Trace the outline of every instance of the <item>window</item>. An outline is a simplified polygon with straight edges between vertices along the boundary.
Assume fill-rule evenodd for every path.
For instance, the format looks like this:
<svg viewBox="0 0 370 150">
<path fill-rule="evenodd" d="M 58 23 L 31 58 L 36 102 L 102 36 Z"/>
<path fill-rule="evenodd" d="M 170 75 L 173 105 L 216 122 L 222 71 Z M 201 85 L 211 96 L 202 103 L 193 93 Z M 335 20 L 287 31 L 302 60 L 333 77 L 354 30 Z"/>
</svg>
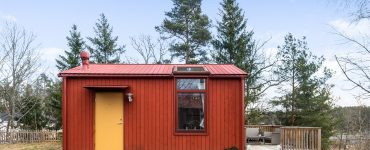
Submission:
<svg viewBox="0 0 370 150">
<path fill-rule="evenodd" d="M 205 108 L 206 92 L 205 79 L 176 79 L 177 99 L 177 114 L 176 131 L 181 132 L 205 132 Z"/>
<path fill-rule="evenodd" d="M 205 79 L 177 79 L 177 90 L 205 90 Z"/>
<path fill-rule="evenodd" d="M 210 74 L 210 72 L 205 68 L 207 67 L 199 66 L 195 66 L 197 67 L 191 66 L 175 66 L 173 70 L 173 73 L 176 74 Z"/>
</svg>

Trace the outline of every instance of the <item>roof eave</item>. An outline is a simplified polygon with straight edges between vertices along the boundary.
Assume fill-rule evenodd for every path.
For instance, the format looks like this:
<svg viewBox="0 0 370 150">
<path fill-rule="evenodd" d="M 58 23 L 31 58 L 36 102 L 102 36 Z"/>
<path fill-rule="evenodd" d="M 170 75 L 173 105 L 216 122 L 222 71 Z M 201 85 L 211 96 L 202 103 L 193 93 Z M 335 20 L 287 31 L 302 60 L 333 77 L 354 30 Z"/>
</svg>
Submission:
<svg viewBox="0 0 370 150">
<path fill-rule="evenodd" d="M 80 74 L 74 73 L 60 73 L 59 72 L 58 77 L 170 77 L 173 75 L 169 74 L 94 74 L 90 74 L 82 73 L 84 74 L 78 73 Z"/>
<path fill-rule="evenodd" d="M 210 75 L 210 78 L 247 78 L 247 74 L 212 74 L 214 75 Z"/>
<path fill-rule="evenodd" d="M 67 73 L 60 73 L 59 72 L 58 77 L 147 77 L 167 77 L 184 76 L 195 75 L 193 74 L 89 74 L 83 73 L 85 74 Z M 199 75 L 205 75 L 211 78 L 245 78 L 249 75 L 245 74 L 196 74 Z"/>
</svg>

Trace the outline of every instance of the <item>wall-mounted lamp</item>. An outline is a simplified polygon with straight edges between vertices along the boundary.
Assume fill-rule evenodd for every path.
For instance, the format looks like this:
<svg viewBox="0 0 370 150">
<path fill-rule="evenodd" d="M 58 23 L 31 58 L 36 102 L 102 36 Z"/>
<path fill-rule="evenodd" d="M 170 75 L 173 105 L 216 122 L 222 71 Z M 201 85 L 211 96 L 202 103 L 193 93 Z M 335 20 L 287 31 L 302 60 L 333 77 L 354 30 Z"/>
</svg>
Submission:
<svg viewBox="0 0 370 150">
<path fill-rule="evenodd" d="M 133 95 L 134 94 L 130 93 L 125 94 L 127 95 L 129 103 L 130 102 L 134 101 L 133 100 Z"/>
</svg>

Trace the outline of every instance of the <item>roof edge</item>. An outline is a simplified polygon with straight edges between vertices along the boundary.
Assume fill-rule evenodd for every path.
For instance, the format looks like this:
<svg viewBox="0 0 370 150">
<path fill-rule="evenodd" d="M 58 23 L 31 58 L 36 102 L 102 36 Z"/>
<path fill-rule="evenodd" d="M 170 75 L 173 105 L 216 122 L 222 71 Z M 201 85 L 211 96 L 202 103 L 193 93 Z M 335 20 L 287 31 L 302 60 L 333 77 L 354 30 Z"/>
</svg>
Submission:
<svg viewBox="0 0 370 150">
<path fill-rule="evenodd" d="M 191 77 L 199 75 L 200 76 L 207 76 L 211 78 L 245 78 L 249 75 L 247 74 L 210 74 L 212 75 L 206 74 L 154 74 L 150 75 L 146 74 L 58 74 L 58 77 L 143 77 L 147 78 L 154 77 L 165 77 L 169 78 L 179 76 L 191 76 Z"/>
<path fill-rule="evenodd" d="M 173 75 L 169 74 L 93 74 L 81 73 L 75 74 L 77 73 L 60 73 L 59 72 L 58 77 L 170 77 Z"/>
</svg>

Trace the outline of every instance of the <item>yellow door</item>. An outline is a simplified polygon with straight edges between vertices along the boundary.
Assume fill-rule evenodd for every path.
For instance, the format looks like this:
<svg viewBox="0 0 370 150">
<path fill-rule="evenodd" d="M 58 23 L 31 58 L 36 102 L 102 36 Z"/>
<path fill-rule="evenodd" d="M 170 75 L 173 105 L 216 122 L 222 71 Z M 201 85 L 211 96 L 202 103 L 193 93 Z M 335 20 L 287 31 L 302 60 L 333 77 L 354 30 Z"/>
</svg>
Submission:
<svg viewBox="0 0 370 150">
<path fill-rule="evenodd" d="M 124 118 L 123 99 L 123 92 L 97 92 L 95 96 L 95 150 L 124 150 L 124 127 L 123 122 Z"/>
</svg>

